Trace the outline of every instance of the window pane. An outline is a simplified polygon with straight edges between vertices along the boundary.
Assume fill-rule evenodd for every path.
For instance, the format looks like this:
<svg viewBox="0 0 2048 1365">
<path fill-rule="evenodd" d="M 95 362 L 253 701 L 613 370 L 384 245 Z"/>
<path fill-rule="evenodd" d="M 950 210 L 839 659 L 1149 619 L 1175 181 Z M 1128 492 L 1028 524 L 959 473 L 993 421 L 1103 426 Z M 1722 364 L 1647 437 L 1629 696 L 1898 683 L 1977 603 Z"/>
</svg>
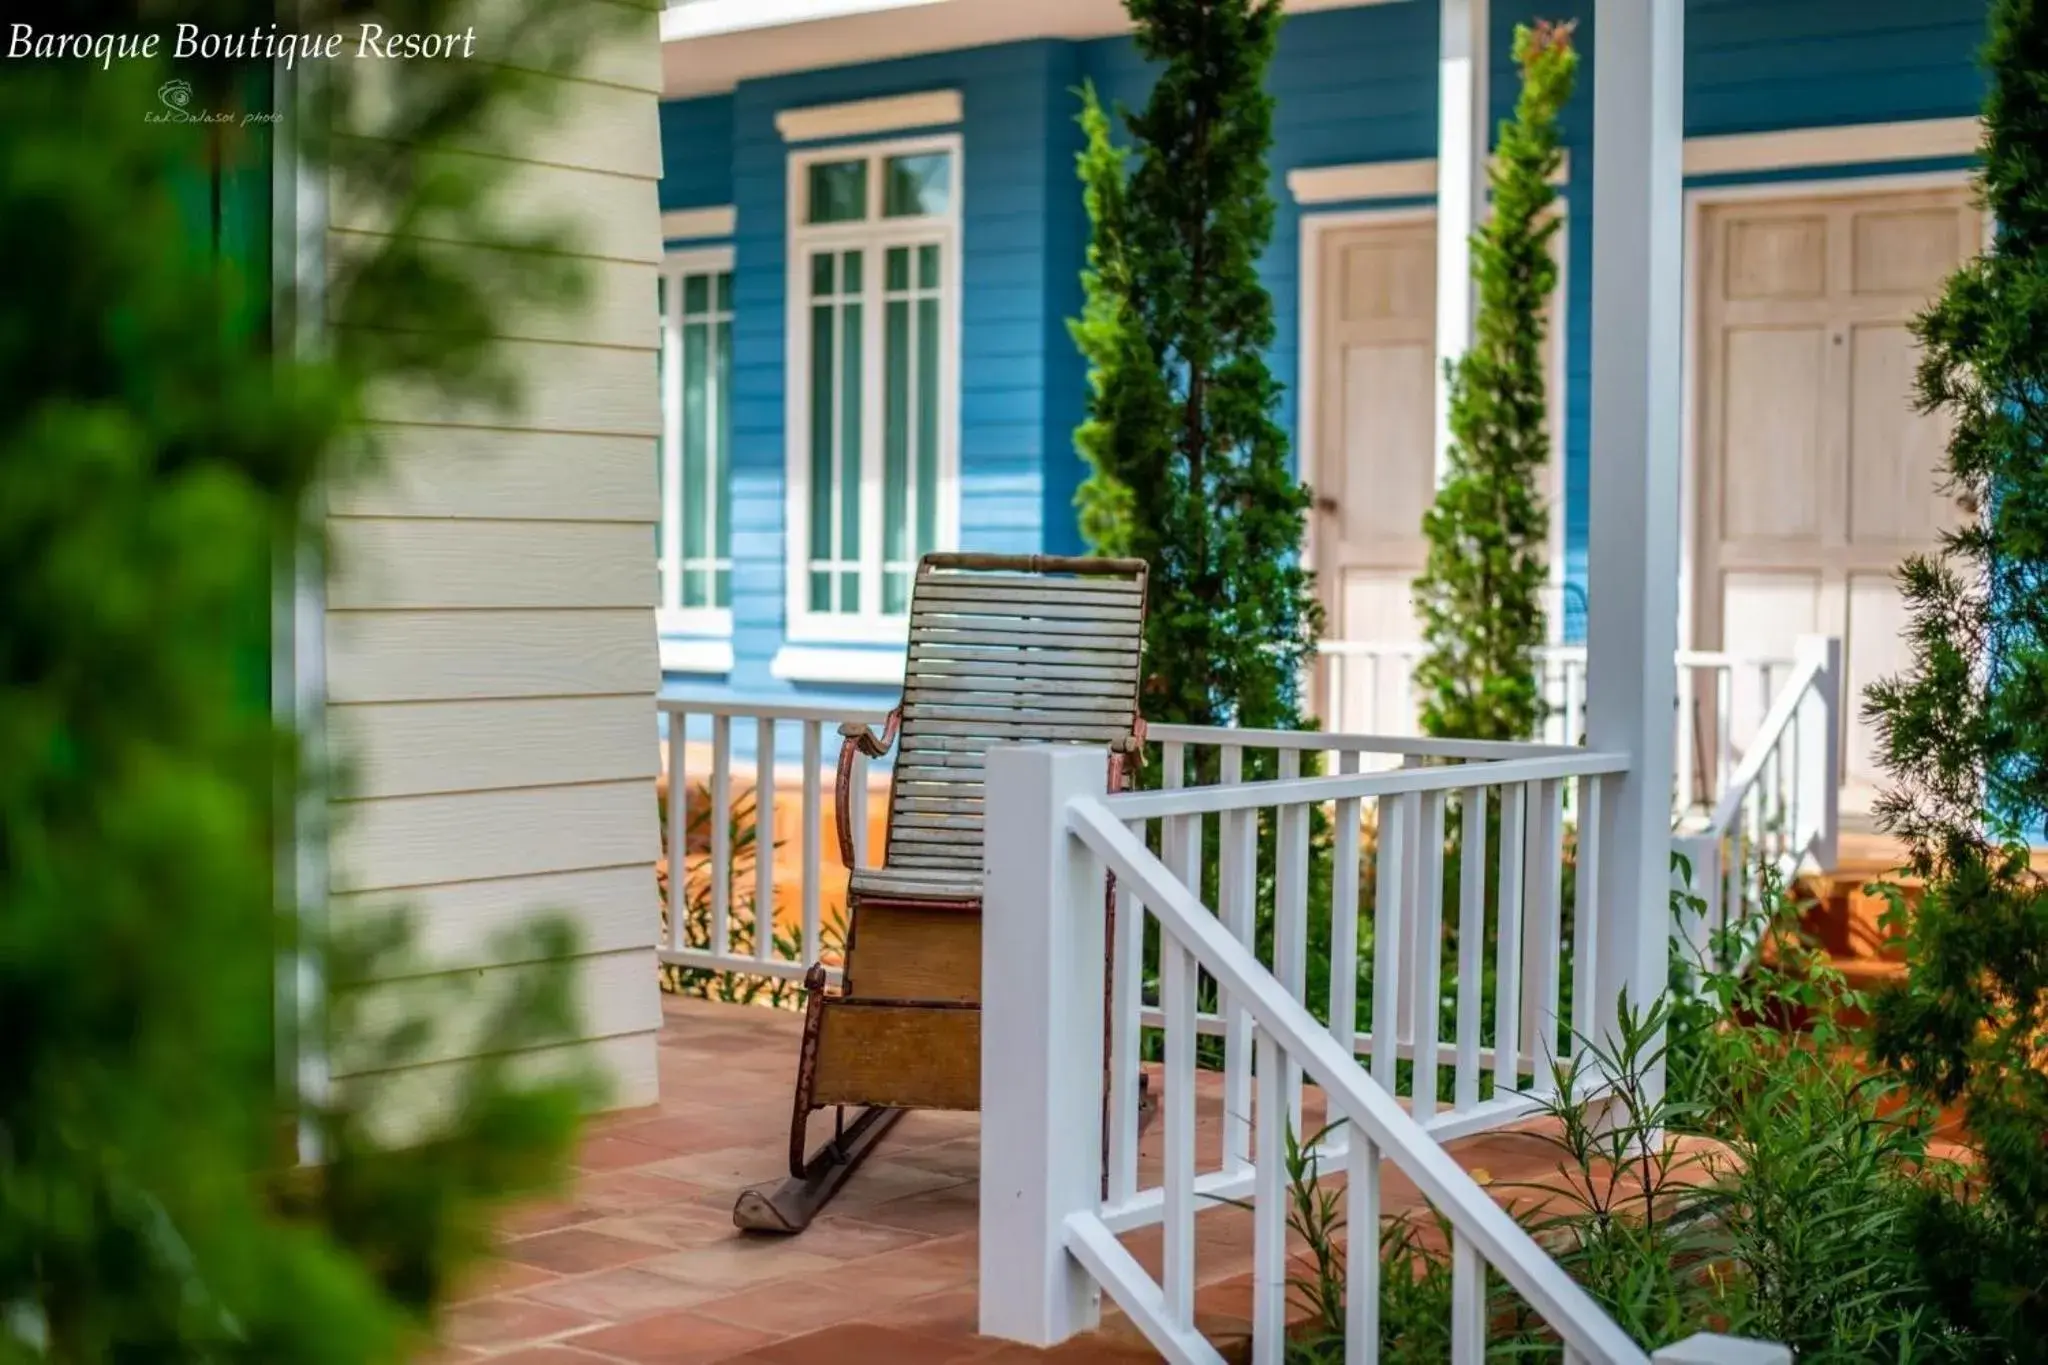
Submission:
<svg viewBox="0 0 2048 1365">
<path fill-rule="evenodd" d="M 814 163 L 808 169 L 808 200 L 806 221 L 811 224 L 823 224 L 862 221 L 866 216 L 868 161 L 860 160 Z"/>
<path fill-rule="evenodd" d="M 836 354 L 835 309 L 829 305 L 817 305 L 811 309 L 811 377 L 809 555 L 814 560 L 830 560 L 833 556 L 833 511 Z"/>
<path fill-rule="evenodd" d="M 888 250 L 886 257 L 886 288 L 893 292 L 900 292 L 909 289 L 909 249 L 905 247 L 893 247 Z"/>
<path fill-rule="evenodd" d="M 919 288 L 936 289 L 940 283 L 939 258 L 939 248 L 935 245 L 926 245 L 919 248 Z"/>
<path fill-rule="evenodd" d="M 839 516 L 838 559 L 857 562 L 861 555 L 860 511 L 862 478 L 863 362 L 863 306 L 857 301 L 842 304 L 841 371 L 840 384 L 841 414 L 838 486 Z M 857 574 L 848 573 L 841 585 L 839 611 L 859 611 Z M 858 253 L 846 253 L 849 270 L 858 259 Z"/>
<path fill-rule="evenodd" d="M 915 390 L 917 397 L 917 542 L 914 557 L 937 548 L 936 515 L 938 503 L 940 323 L 938 299 L 925 299 L 918 301 L 917 340 L 917 372 Z"/>
<path fill-rule="evenodd" d="M 822 252 L 813 256 L 811 272 L 811 293 L 814 298 L 831 295 L 834 291 L 834 268 L 835 258 L 830 252 Z"/>
<path fill-rule="evenodd" d="M 707 556 L 707 514 L 712 506 L 709 466 L 710 421 L 712 404 L 708 328 L 701 322 L 690 322 L 683 327 L 683 372 L 684 418 L 682 426 L 682 552 L 685 560 L 693 564 Z M 682 606 L 708 606 L 705 596 L 691 596 L 688 582 Z M 692 277 L 688 284 L 703 284 L 703 277 Z"/>
<path fill-rule="evenodd" d="M 702 273 L 685 276 L 683 288 L 683 308 L 686 316 L 701 315 L 709 310 L 710 278 Z"/>
<path fill-rule="evenodd" d="M 714 388 L 718 418 L 715 429 L 712 467 L 716 490 L 715 544 L 714 555 L 719 565 L 729 565 L 731 557 L 731 499 L 732 489 L 731 456 L 732 447 L 731 366 L 731 323 L 719 322 L 716 326 Z M 718 568 L 712 604 L 723 609 L 730 606 L 730 575 L 727 568 Z M 730 276 L 726 275 L 720 278 L 729 285 Z"/>
<path fill-rule="evenodd" d="M 733 277 L 730 271 L 718 273 L 716 283 L 716 309 L 721 312 L 731 312 L 733 308 Z"/>
<path fill-rule="evenodd" d="M 901 217 L 937 215 L 947 212 L 950 200 L 952 159 L 949 153 L 937 152 L 891 157 L 884 162 L 884 217 Z"/>
<path fill-rule="evenodd" d="M 886 345 L 884 386 L 885 408 L 883 479 L 884 530 L 883 553 L 885 564 L 905 562 L 909 557 L 911 409 L 911 305 L 903 300 L 890 300 L 886 306 Z M 901 251 L 891 251 L 891 270 L 894 266 Z M 902 610 L 885 603 L 886 610 Z"/>
</svg>

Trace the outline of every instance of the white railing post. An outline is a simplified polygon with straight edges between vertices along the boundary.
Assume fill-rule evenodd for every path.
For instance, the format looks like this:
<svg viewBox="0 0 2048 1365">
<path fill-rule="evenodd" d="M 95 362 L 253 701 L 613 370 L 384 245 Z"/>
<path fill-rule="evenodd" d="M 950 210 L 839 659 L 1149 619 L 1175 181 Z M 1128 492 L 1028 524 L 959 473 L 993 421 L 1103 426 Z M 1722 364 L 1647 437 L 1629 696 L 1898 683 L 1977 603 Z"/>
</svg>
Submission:
<svg viewBox="0 0 2048 1365">
<path fill-rule="evenodd" d="M 1842 779 L 1843 646 L 1840 637 L 1808 636 L 1798 640 L 1800 661 L 1817 658 L 1822 666 L 1811 696 L 1804 700 L 1799 737 L 1802 751 L 1796 761 L 1800 788 L 1796 798 L 1802 813 L 1813 826 L 1812 855 L 1821 868 L 1832 868 L 1837 860 L 1840 791 Z"/>
<path fill-rule="evenodd" d="M 1652 1357 L 1652 1365 L 1792 1365 L 1795 1356 L 1788 1346 L 1754 1340 L 1706 1334 L 1699 1334 L 1656 1351 Z"/>
<path fill-rule="evenodd" d="M 1595 1036 L 1615 1037 L 1618 1000 L 1625 989 L 1633 1008 L 1646 1009 L 1666 983 L 1674 709 L 1682 425 L 1683 137 L 1683 0 L 1599 0 L 1600 59 L 1593 72 L 1594 171 L 1589 582 L 1588 741 L 1592 750 L 1627 755 L 1630 769 L 1602 791 L 1592 1025 Z"/>
<path fill-rule="evenodd" d="M 1101 1296 L 1094 1278 L 1067 1252 L 1067 1217 L 1099 1208 L 1104 1028 L 1105 888 L 1096 860 L 1069 830 L 1066 809 L 1075 799 L 1104 796 L 1107 770 L 1100 749 L 1002 746 L 988 752 L 986 785 L 985 894 L 982 924 L 979 1324 L 981 1334 L 1046 1348 L 1096 1326 Z"/>
</svg>

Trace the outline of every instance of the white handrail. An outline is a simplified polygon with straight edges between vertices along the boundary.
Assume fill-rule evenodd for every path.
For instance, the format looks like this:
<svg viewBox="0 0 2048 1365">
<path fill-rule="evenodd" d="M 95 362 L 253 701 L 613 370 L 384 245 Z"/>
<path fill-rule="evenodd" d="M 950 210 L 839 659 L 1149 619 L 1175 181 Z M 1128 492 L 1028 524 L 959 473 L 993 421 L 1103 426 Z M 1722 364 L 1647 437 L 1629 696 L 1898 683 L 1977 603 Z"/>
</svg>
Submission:
<svg viewBox="0 0 2048 1365">
<path fill-rule="evenodd" d="M 1628 771 L 1627 757 L 1578 749 L 1538 751 L 1538 756 L 1479 765 L 1406 768 L 1387 772 L 1335 775 L 1122 793 L 1108 798 L 1119 819 L 1136 820 L 1253 810 L 1269 806 L 1304 805 L 1431 792 L 1459 791 L 1477 785 L 1494 786 L 1577 777 L 1605 776 Z"/>
<path fill-rule="evenodd" d="M 1690 891 L 1705 908 L 1699 924 L 1674 926 L 1703 963 L 1713 936 L 1734 920 L 1750 920 L 1768 908 L 1761 901 L 1774 882 L 1782 888 L 1805 868 L 1833 864 L 1839 831 L 1843 651 L 1838 637 L 1802 637 L 1794 671 L 1767 711 L 1755 737 L 1702 826 L 1679 833 L 1673 847 L 1690 862 Z M 1733 962 L 1719 965 L 1744 970 L 1756 945 L 1744 944 Z"/>
</svg>

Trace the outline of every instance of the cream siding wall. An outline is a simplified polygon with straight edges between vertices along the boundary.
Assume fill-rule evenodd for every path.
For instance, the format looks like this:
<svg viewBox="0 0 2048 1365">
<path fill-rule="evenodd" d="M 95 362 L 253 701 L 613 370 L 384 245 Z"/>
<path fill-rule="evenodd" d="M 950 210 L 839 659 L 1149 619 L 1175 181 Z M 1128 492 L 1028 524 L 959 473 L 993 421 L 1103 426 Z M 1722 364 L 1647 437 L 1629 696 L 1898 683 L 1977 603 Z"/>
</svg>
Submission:
<svg viewBox="0 0 2048 1365">
<path fill-rule="evenodd" d="M 533 965 L 507 960 L 497 935 L 540 912 L 564 912 L 579 924 L 584 955 L 576 962 L 584 1040 L 570 1051 L 608 1072 L 618 1106 L 651 1103 L 656 1091 L 656 817 L 655 446 L 659 431 L 654 304 L 659 251 L 658 22 L 651 12 L 562 83 L 553 128 L 520 141 L 521 162 L 492 201 L 499 222 L 573 221 L 591 290 L 575 314 L 526 313 L 509 321 L 501 348 L 524 378 L 524 403 L 513 416 L 399 391 L 377 396 L 385 465 L 378 477 L 329 497 L 334 566 L 327 590 L 328 732 L 348 775 L 331 845 L 331 914 L 340 921 L 397 903 L 416 912 L 426 960 L 481 977 L 484 997 L 516 987 Z M 399 1088 L 430 1095 L 440 1071 L 476 1048 L 458 1021 Z M 375 217 L 338 202 L 329 213 L 332 233 L 376 232 Z M 377 1066 L 342 1049 L 330 1061 L 342 1079 Z M 433 984 L 392 983 L 396 1001 Z"/>
</svg>

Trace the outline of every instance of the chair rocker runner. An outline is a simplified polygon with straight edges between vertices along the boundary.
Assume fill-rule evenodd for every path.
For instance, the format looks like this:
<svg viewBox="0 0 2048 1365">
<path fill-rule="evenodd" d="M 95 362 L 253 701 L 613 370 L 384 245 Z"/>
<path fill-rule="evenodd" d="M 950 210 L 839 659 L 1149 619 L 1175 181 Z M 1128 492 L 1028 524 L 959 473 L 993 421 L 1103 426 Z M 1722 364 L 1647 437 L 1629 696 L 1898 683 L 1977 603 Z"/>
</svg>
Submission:
<svg viewBox="0 0 2048 1365">
<path fill-rule="evenodd" d="M 1141 757 L 1143 734 L 1137 699 L 1146 596 L 1144 561 L 933 553 L 918 565 L 910 607 L 904 694 L 877 737 L 865 725 L 845 725 L 835 793 L 840 854 L 849 872 L 847 945 L 840 991 L 830 996 L 822 963 L 811 966 L 790 1136 L 790 1179 L 741 1191 L 733 1220 L 742 1230 L 800 1233 L 907 1109 L 978 1109 L 984 772 L 988 748 L 1007 743 L 1059 742 L 1103 746 L 1112 791 Z M 851 791 L 857 754 L 880 757 L 897 748 L 881 867 L 857 867 L 851 830 Z M 834 1108 L 833 1135 L 813 1153 L 806 1134 L 813 1111 Z"/>
</svg>

